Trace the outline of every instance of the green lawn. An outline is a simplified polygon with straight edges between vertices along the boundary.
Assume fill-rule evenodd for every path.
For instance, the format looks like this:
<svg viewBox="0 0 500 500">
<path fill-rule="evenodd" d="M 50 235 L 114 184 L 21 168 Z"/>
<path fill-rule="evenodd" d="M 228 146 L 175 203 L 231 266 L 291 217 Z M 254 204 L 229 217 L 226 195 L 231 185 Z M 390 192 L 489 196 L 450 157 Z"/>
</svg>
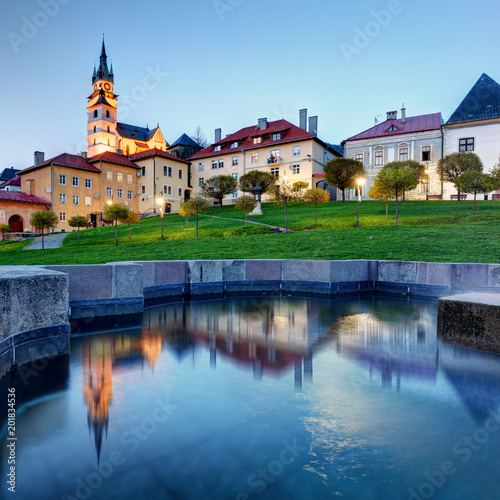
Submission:
<svg viewBox="0 0 500 500">
<path fill-rule="evenodd" d="M 311 259 L 376 259 L 448 262 L 500 262 L 500 202 L 478 201 L 476 215 L 472 215 L 472 202 L 431 201 L 400 203 L 400 227 L 394 227 L 395 202 L 389 204 L 389 220 L 385 219 L 385 202 L 369 201 L 360 204 L 360 229 L 356 228 L 356 202 L 332 202 L 318 207 L 318 224 L 314 225 L 314 208 L 303 204 L 290 206 L 288 212 L 290 234 L 275 234 L 273 230 L 264 226 L 244 225 L 244 214 L 235 211 L 233 207 L 213 208 L 210 214 L 240 220 L 218 219 L 200 216 L 200 240 L 195 240 L 195 219 L 190 217 L 187 237 L 185 231 L 185 219 L 173 214 L 164 217 L 164 241 L 160 241 L 160 217 L 146 219 L 131 227 L 132 238 L 128 240 L 128 226 L 118 225 L 119 246 L 114 246 L 114 228 L 110 227 L 81 231 L 78 245 L 76 232 L 70 234 L 65 240 L 62 248 L 42 251 L 21 251 L 27 242 L 10 244 L 0 251 L 0 264 L 68 264 L 101 263 L 125 260 L 229 259 L 240 258 Z M 284 227 L 284 208 L 268 204 L 263 204 L 264 215 L 251 220 Z"/>
</svg>

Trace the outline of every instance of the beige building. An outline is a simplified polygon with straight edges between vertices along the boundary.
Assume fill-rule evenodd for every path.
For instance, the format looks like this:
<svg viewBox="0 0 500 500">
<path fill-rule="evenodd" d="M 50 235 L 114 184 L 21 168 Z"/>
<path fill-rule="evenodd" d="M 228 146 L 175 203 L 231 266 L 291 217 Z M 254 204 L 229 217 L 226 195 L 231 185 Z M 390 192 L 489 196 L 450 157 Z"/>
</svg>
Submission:
<svg viewBox="0 0 500 500">
<path fill-rule="evenodd" d="M 194 192 L 199 191 L 201 185 L 211 177 L 219 175 L 232 175 L 237 180 L 243 175 L 253 170 L 267 171 L 276 176 L 277 182 L 289 182 L 306 181 L 309 187 L 314 187 L 323 181 L 316 182 L 313 175 L 322 173 L 325 162 L 342 155 L 330 145 L 317 138 L 317 117 L 310 117 L 309 122 L 309 131 L 307 131 L 307 110 L 300 110 L 300 128 L 285 120 L 270 122 L 265 118 L 259 119 L 258 124 L 244 128 L 222 139 L 220 129 L 216 130 L 215 143 L 189 158 L 192 164 Z M 237 191 L 224 201 L 224 203 L 233 203 L 241 194 Z"/>
</svg>

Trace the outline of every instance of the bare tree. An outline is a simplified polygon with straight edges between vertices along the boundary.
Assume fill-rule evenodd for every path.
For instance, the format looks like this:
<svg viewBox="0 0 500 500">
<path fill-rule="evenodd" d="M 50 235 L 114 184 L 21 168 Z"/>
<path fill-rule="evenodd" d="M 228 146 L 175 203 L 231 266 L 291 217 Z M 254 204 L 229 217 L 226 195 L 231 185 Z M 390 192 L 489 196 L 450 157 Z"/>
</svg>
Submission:
<svg viewBox="0 0 500 500">
<path fill-rule="evenodd" d="M 206 136 L 203 132 L 200 126 L 197 126 L 192 136 L 191 137 L 194 142 L 200 147 L 203 149 L 207 147 L 209 143 Z"/>
</svg>

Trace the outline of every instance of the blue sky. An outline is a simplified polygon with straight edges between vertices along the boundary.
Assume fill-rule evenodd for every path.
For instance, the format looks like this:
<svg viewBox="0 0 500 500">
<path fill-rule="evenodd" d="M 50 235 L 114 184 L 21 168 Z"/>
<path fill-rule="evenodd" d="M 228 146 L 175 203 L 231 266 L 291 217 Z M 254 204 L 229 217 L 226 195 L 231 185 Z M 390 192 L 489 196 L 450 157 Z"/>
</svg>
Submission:
<svg viewBox="0 0 500 500">
<path fill-rule="evenodd" d="M 191 135 L 199 125 L 212 142 L 215 128 L 221 127 L 223 136 L 256 122 L 259 117 L 297 122 L 299 108 L 307 108 L 310 115 L 319 115 L 319 137 L 335 144 L 373 125 L 375 116 L 406 105 L 408 116 L 437 112 L 448 118 L 483 72 L 500 82 L 499 6 L 493 1 L 477 0 L 472 4 L 464 0 L 449 2 L 426 0 L 358 0 L 351 2 L 332 0 L 158 0 L 140 3 L 125 0 L 21 0 L 4 4 L 0 21 L 0 51 L 3 69 L 0 87 L 3 98 L 0 141 L 0 169 L 11 166 L 22 169 L 32 164 L 34 150 L 45 151 L 47 158 L 65 151 L 74 152 L 85 149 L 86 107 L 94 61 L 98 61 L 103 31 L 109 59 L 113 61 L 116 93 L 122 96 L 118 120 L 141 126 L 160 124 L 167 141 L 172 142 L 185 132 Z"/>
</svg>

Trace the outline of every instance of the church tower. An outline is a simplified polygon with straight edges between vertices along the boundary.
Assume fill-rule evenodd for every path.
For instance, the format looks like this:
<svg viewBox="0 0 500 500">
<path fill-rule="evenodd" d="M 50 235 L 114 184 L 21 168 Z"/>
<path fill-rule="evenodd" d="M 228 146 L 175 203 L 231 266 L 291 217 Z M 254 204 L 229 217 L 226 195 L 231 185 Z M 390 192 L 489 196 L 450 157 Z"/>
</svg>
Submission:
<svg viewBox="0 0 500 500">
<path fill-rule="evenodd" d="M 95 65 L 92 77 L 92 94 L 88 97 L 89 101 L 87 107 L 88 113 L 87 136 L 87 154 L 88 158 L 107 151 L 116 152 L 117 144 L 117 95 L 113 93 L 114 82 L 114 78 L 112 65 L 108 68 L 104 39 L 103 40 L 99 66 L 96 71 Z"/>
</svg>

